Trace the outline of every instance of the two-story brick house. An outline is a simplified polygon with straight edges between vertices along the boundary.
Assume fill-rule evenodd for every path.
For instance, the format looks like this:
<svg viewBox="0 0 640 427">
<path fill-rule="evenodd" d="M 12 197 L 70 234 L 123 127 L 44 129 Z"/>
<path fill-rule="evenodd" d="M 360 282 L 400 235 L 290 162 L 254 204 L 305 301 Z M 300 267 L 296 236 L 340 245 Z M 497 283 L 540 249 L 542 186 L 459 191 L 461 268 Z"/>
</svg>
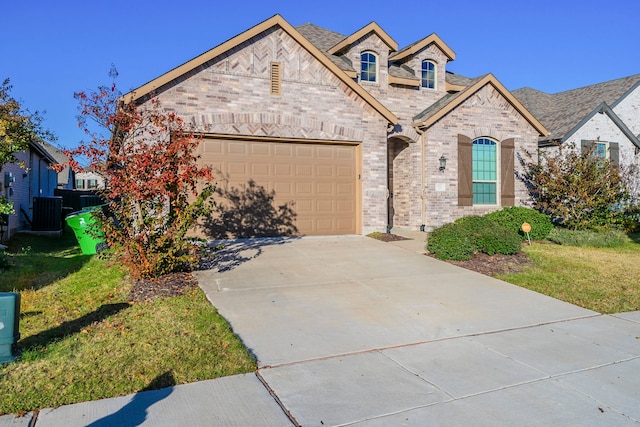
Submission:
<svg viewBox="0 0 640 427">
<path fill-rule="evenodd" d="M 342 234 L 363 233 L 395 227 L 428 230 L 462 216 L 522 204 L 529 198 L 525 187 L 514 177 L 516 152 L 536 150 L 538 137 L 548 132 L 491 73 L 472 80 L 446 71 L 455 54 L 435 33 L 400 50 L 396 42 L 374 22 L 347 36 L 309 24 L 293 27 L 278 14 L 127 94 L 124 100 L 144 104 L 154 95 L 164 108 L 190 120 L 205 137 L 200 146 L 201 161 L 218 169 L 218 184 L 221 189 L 248 188 L 250 179 L 274 197 L 273 204 L 290 206 L 297 234 Z"/>
</svg>

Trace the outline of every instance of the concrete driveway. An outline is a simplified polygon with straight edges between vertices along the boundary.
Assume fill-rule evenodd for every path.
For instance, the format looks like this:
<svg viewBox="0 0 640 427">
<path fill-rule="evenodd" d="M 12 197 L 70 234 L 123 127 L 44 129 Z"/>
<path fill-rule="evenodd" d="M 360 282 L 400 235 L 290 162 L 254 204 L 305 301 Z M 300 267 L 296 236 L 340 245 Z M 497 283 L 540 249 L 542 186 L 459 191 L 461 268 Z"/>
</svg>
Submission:
<svg viewBox="0 0 640 427">
<path fill-rule="evenodd" d="M 306 426 L 351 425 L 383 426 L 394 425 L 640 425 L 640 312 L 605 316 L 435 260 L 405 248 L 359 236 L 288 238 L 228 242 L 214 269 L 196 274 L 202 289 L 257 358 L 259 366 L 257 374 L 293 422 Z"/>
</svg>

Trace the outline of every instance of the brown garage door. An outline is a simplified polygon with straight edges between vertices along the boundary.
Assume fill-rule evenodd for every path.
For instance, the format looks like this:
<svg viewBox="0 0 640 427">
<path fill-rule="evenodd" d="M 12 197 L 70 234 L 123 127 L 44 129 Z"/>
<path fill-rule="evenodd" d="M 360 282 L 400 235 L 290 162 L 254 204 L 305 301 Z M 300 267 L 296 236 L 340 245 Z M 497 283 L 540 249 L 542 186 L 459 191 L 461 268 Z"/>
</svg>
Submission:
<svg viewBox="0 0 640 427">
<path fill-rule="evenodd" d="M 272 197 L 270 215 L 278 221 L 286 222 L 289 218 L 294 227 L 284 232 L 302 235 L 327 235 L 352 234 L 357 232 L 356 215 L 356 145 L 331 144 L 213 139 L 206 139 L 202 141 L 201 162 L 213 166 L 216 173 L 216 181 L 222 190 L 217 201 L 227 214 L 227 221 L 242 221 L 243 214 L 246 219 L 249 209 L 254 222 L 259 223 L 263 220 L 252 216 L 265 209 L 264 203 L 265 195 Z M 284 204 L 290 209 L 277 209 Z M 237 215 L 233 215 L 232 209 L 238 209 Z M 251 209 L 246 208 L 252 203 L 256 203 Z M 265 217 L 265 222 L 274 219 Z M 256 184 L 251 186 L 251 180 Z"/>
</svg>

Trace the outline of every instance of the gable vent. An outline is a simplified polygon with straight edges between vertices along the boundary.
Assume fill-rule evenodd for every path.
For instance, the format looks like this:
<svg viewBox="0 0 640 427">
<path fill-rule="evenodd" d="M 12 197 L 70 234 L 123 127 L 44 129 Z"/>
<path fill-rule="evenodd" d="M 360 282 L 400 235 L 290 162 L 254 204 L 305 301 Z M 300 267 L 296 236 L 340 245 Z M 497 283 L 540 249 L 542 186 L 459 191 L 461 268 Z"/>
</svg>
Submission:
<svg viewBox="0 0 640 427">
<path fill-rule="evenodd" d="M 281 63 L 275 62 L 270 63 L 270 94 L 280 96 L 281 94 L 281 86 L 282 78 L 281 67 Z"/>
</svg>

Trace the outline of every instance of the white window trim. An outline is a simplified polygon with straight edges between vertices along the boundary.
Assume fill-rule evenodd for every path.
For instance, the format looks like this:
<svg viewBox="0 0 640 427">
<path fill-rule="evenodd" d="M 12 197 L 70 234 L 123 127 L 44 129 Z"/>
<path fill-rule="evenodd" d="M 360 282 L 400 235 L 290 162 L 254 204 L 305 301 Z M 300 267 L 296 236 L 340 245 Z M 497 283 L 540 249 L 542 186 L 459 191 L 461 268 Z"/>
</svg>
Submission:
<svg viewBox="0 0 640 427">
<path fill-rule="evenodd" d="M 375 84 L 379 83 L 380 77 L 380 60 L 379 55 L 375 52 L 371 50 L 365 50 L 360 53 L 360 72 L 358 76 L 359 81 L 364 83 Z M 369 54 L 374 55 L 376 61 L 375 74 L 375 81 L 367 80 L 362 80 L 362 55 Z"/>
<path fill-rule="evenodd" d="M 435 60 L 428 58 L 423 60 L 420 63 L 420 88 L 426 90 L 437 90 L 438 82 L 437 83 L 438 64 Z M 424 80 L 422 75 L 423 69 L 422 70 L 423 65 L 425 62 L 429 62 L 433 64 L 434 66 L 434 88 L 430 88 L 422 85 Z"/>
<path fill-rule="evenodd" d="M 473 139 L 472 142 L 472 148 L 473 146 L 473 142 L 480 139 L 487 139 L 495 142 L 496 150 L 496 181 L 476 180 L 473 179 L 473 159 L 472 162 L 472 188 L 474 183 L 479 182 L 487 182 L 496 184 L 496 202 L 493 204 L 477 204 L 472 202 L 472 206 L 483 207 L 492 207 L 501 206 L 501 169 L 502 171 L 501 162 L 501 147 L 500 142 L 493 138 L 485 136 L 481 136 Z M 472 192 L 472 199 L 474 195 Z"/>
</svg>

